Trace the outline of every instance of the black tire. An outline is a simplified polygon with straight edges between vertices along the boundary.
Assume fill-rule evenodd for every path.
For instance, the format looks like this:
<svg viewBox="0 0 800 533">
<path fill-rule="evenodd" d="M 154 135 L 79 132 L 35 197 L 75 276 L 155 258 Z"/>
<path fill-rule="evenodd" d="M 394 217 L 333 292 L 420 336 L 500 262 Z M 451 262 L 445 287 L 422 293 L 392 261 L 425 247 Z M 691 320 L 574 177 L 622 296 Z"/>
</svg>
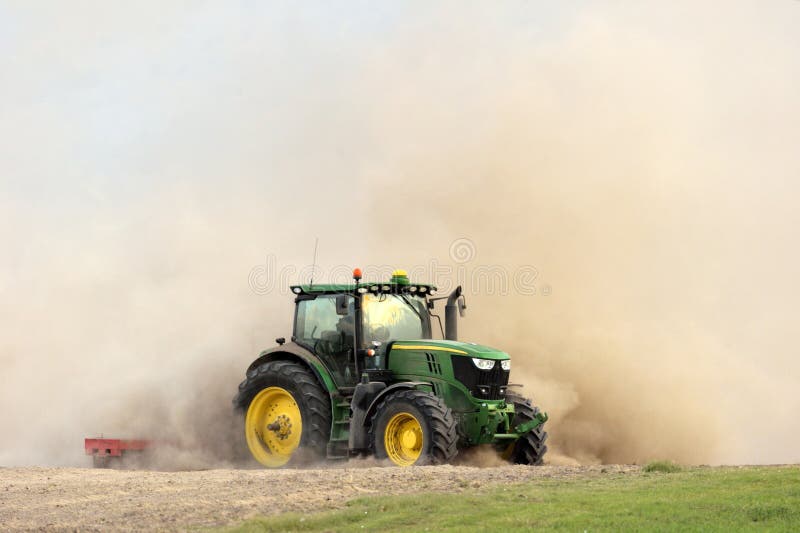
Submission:
<svg viewBox="0 0 800 533">
<path fill-rule="evenodd" d="M 413 465 L 438 464 L 447 463 L 458 454 L 457 444 L 458 438 L 456 421 L 451 409 L 447 407 L 443 400 L 430 393 L 417 390 L 401 390 L 388 396 L 378 405 L 369 430 L 369 441 L 373 446 L 375 457 L 379 459 L 389 459 L 385 446 L 384 437 L 389 420 L 397 414 L 408 413 L 418 420 L 422 428 L 423 440 L 421 454 Z"/>
<path fill-rule="evenodd" d="M 243 423 L 245 414 L 253 399 L 261 390 L 270 387 L 281 387 L 290 393 L 299 408 L 302 420 L 302 430 L 300 444 L 287 466 L 294 466 L 323 459 L 326 455 L 326 449 L 330 435 L 332 418 L 330 396 L 322 387 L 315 376 L 302 364 L 291 361 L 280 360 L 267 362 L 249 371 L 245 379 L 239 386 L 239 392 L 233 403 L 241 414 Z"/>
<path fill-rule="evenodd" d="M 509 458 L 513 464 L 542 465 L 544 456 L 549 448 L 545 443 L 548 436 L 543 424 L 518 439 Z M 506 397 L 506 402 L 515 405 L 515 416 L 512 422 L 513 426 L 532 420 L 540 413 L 540 409 L 532 404 L 530 400 L 513 392 L 509 392 Z"/>
</svg>

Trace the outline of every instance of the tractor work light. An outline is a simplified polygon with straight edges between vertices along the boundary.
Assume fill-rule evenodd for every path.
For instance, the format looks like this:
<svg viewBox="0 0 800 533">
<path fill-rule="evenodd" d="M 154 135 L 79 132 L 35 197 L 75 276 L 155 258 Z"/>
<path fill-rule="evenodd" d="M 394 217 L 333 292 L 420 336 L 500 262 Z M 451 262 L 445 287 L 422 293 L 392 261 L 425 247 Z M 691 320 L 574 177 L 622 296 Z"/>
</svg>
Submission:
<svg viewBox="0 0 800 533">
<path fill-rule="evenodd" d="M 377 293 L 379 289 L 380 288 L 376 285 L 371 285 L 369 288 L 370 291 L 374 293 Z"/>
<path fill-rule="evenodd" d="M 391 290 L 391 287 L 388 285 L 383 285 L 381 288 L 381 290 L 387 292 Z"/>
<path fill-rule="evenodd" d="M 295 287 L 291 290 L 296 294 L 300 294 L 302 289 L 299 287 Z"/>
<path fill-rule="evenodd" d="M 472 358 L 472 360 L 476 367 L 481 370 L 491 370 L 495 365 L 495 361 L 490 359 Z"/>
<path fill-rule="evenodd" d="M 415 286 L 410 286 L 408 289 L 409 292 L 413 293 L 417 291 L 417 287 Z"/>
<path fill-rule="evenodd" d="M 501 366 L 502 370 L 506 371 L 510 371 L 511 366 L 511 362 L 510 359 L 506 359 L 508 360 L 501 360 Z"/>
<path fill-rule="evenodd" d="M 422 293 L 420 294 L 427 292 L 427 287 L 423 286 L 420 286 L 419 289 L 419 293 Z"/>
</svg>

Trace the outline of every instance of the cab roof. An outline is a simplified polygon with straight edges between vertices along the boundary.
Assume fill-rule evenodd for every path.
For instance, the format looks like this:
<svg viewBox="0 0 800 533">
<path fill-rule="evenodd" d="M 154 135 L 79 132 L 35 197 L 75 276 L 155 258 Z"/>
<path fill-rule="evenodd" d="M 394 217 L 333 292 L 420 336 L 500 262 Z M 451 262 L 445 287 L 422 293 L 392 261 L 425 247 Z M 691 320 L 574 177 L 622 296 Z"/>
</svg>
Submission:
<svg viewBox="0 0 800 533">
<path fill-rule="evenodd" d="M 392 272 L 392 276 L 388 282 L 365 282 L 342 284 L 297 285 L 291 286 L 292 292 L 296 294 L 330 294 L 353 293 L 357 292 L 362 293 L 400 293 L 426 295 L 436 291 L 436 286 L 428 284 L 411 283 L 405 270 L 399 269 Z M 360 280 L 362 275 L 360 267 L 353 271 L 354 280 Z"/>
<path fill-rule="evenodd" d="M 362 282 L 358 284 L 358 291 L 362 293 L 396 293 L 400 292 L 405 293 L 425 295 L 434 293 L 437 289 L 435 285 L 430 284 L 387 282 Z M 356 292 L 356 286 L 353 282 L 348 284 L 310 284 L 294 285 L 290 287 L 293 293 L 298 294 L 329 294 L 352 293 Z"/>
</svg>

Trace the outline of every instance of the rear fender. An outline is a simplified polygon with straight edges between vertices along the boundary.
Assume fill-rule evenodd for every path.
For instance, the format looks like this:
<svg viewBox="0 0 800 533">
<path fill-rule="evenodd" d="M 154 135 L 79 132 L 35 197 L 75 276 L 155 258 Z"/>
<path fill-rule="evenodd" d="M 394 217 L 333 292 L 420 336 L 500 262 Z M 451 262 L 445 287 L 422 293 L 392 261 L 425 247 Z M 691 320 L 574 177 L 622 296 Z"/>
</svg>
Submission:
<svg viewBox="0 0 800 533">
<path fill-rule="evenodd" d="M 303 347 L 292 342 L 263 351 L 247 368 L 247 375 L 248 375 L 263 364 L 270 361 L 285 360 L 298 362 L 304 365 L 314 374 L 318 381 L 330 394 L 334 394 L 337 390 L 336 386 L 328 370 L 320 359 L 310 351 Z"/>
</svg>

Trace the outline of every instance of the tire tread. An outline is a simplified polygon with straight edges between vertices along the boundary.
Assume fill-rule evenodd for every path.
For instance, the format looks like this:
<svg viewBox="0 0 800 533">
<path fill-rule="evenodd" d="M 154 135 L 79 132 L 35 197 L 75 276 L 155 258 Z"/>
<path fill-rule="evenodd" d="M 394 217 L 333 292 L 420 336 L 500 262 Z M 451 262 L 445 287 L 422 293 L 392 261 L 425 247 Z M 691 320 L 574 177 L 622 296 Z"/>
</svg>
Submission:
<svg viewBox="0 0 800 533">
<path fill-rule="evenodd" d="M 515 464 L 542 465 L 544 456 L 549 448 L 545 443 L 548 437 L 547 433 L 544 429 L 544 425 L 541 425 L 530 432 L 519 438 L 512 454 L 511 459 Z M 537 406 L 533 406 L 530 400 L 513 392 L 509 392 L 506 397 L 506 402 L 514 405 L 516 413 L 513 422 L 514 426 L 532 420 L 541 412 Z"/>
</svg>

